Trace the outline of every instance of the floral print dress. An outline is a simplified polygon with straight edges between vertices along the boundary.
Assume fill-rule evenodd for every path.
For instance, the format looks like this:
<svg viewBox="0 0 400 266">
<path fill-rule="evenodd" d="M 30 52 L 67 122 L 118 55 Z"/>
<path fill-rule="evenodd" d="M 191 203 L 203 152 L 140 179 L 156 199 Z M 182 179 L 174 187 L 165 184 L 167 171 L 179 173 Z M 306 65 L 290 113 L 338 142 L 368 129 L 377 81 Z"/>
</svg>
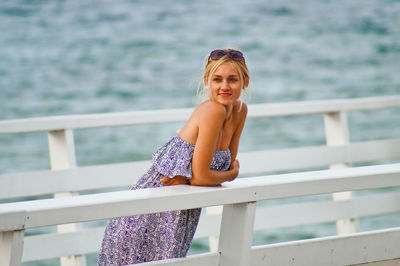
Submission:
<svg viewBox="0 0 400 266">
<path fill-rule="evenodd" d="M 185 257 L 192 241 L 198 222 L 201 210 L 199 207 L 195 209 L 181 210 L 158 213 L 116 218 L 110 220 L 106 228 L 99 256 L 98 265 L 126 265 L 164 259 L 173 258 Z M 132 190 L 159 187 L 164 186 L 160 181 L 164 176 L 173 177 L 179 174 L 188 178 L 192 178 L 191 165 L 194 149 L 194 145 L 184 141 L 179 136 L 175 136 L 154 153 L 151 167 L 148 170 L 138 181 Z M 224 171 L 229 169 L 231 161 L 231 156 L 229 150 L 215 152 L 210 168 L 213 170 Z"/>
</svg>

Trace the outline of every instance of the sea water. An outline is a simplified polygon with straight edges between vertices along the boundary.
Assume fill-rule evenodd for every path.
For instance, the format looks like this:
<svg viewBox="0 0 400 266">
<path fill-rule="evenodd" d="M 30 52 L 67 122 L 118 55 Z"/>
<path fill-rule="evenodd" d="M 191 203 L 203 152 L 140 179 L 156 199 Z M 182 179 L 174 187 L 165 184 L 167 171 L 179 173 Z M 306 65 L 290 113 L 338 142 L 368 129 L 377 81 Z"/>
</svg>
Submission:
<svg viewBox="0 0 400 266">
<path fill-rule="evenodd" d="M 126 0 L 44 1 L 0 0 L 0 120 L 61 115 L 99 113 L 174 108 L 193 107 L 200 101 L 195 95 L 207 54 L 213 49 L 231 47 L 243 50 L 252 78 L 245 101 L 251 104 L 395 95 L 400 93 L 400 2 L 377 0 L 356 1 L 352 0 L 250 1 Z M 78 166 L 124 162 L 135 160 L 150 159 L 152 153 L 181 127 L 182 123 L 167 125 L 155 125 L 79 130 L 74 131 Z M 325 144 L 323 118 L 319 115 L 312 116 L 248 120 L 242 136 L 240 150 L 244 151 Z M 50 168 L 46 133 L 0 135 L 0 174 Z M 395 108 L 386 110 L 359 111 L 349 113 L 350 141 L 400 137 L 400 110 Z M 256 233 L 254 244 L 270 243 L 293 239 L 301 239 L 335 234 L 334 223 Z M 361 220 L 361 230 L 400 225 L 398 214 Z M 196 241 L 189 252 L 194 253 L 206 250 L 206 242 Z M 53 265 L 57 260 L 26 264 L 29 265 Z M 95 256 L 89 256 L 89 264 L 95 264 Z"/>
</svg>

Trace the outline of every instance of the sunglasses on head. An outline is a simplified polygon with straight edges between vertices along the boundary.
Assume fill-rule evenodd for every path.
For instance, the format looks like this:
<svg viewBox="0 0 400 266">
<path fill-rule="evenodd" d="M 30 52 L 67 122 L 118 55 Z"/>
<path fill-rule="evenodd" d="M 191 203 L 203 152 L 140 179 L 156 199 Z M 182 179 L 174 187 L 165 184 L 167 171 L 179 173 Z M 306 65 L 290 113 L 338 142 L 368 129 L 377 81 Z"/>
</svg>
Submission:
<svg viewBox="0 0 400 266">
<path fill-rule="evenodd" d="M 229 58 L 235 61 L 241 61 L 245 62 L 244 56 L 243 56 L 242 52 L 241 52 L 237 50 L 225 50 L 219 49 L 217 50 L 213 50 L 210 54 L 208 58 L 208 61 L 213 60 L 217 60 L 221 58 L 226 55 L 228 55 Z"/>
</svg>

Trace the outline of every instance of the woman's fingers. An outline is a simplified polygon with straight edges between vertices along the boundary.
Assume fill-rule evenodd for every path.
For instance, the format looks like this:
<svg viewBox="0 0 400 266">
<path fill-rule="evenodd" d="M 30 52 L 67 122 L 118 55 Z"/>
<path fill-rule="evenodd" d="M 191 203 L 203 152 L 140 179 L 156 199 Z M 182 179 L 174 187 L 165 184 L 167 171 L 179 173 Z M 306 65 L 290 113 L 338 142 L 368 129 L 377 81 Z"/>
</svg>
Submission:
<svg viewBox="0 0 400 266">
<path fill-rule="evenodd" d="M 172 179 L 168 177 L 165 177 L 163 178 L 159 181 L 165 185 L 169 185 L 170 184 Z"/>
<path fill-rule="evenodd" d="M 186 177 L 182 176 L 174 176 L 173 178 L 165 177 L 164 177 L 159 181 L 162 183 L 167 186 L 176 185 L 188 184 L 188 179 Z"/>
</svg>

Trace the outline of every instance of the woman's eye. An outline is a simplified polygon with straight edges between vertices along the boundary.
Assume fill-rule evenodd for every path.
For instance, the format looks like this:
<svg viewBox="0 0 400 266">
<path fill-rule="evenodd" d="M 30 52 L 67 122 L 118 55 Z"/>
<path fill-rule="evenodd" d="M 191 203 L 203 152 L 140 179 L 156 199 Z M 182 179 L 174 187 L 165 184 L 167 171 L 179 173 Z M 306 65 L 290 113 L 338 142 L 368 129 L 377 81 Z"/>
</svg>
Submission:
<svg viewBox="0 0 400 266">
<path fill-rule="evenodd" d="M 228 80 L 231 82 L 235 82 L 239 81 L 235 78 L 232 78 Z"/>
<path fill-rule="evenodd" d="M 222 81 L 221 80 L 220 78 L 214 78 L 213 81 L 218 82 Z"/>
</svg>

